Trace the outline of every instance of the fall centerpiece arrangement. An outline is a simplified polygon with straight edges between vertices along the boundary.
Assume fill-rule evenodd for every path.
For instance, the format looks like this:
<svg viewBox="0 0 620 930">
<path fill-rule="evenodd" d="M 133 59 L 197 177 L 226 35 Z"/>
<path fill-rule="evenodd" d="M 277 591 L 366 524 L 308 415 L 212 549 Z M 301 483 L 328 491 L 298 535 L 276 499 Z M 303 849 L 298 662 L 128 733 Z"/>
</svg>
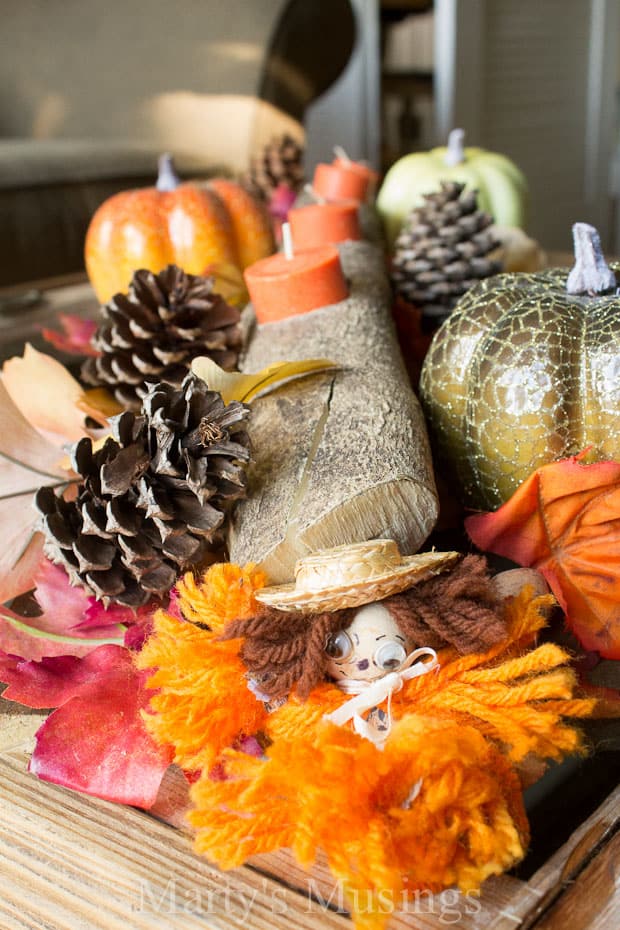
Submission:
<svg viewBox="0 0 620 930">
<path fill-rule="evenodd" d="M 496 276 L 493 199 L 464 185 L 501 163 L 506 177 L 497 197 L 511 200 L 510 222 L 520 221 L 521 175 L 499 156 L 464 149 L 456 173 L 413 196 L 388 268 L 382 244 L 365 238 L 364 209 L 371 210 L 376 173 L 342 153 L 317 170 L 311 191 L 280 228 L 283 250 L 276 254 L 272 226 L 248 185 L 271 205 L 283 187 L 297 197 L 302 179 L 300 147 L 284 137 L 256 157 L 243 184 L 227 179 L 181 184 L 165 157 L 156 188 L 118 194 L 97 210 L 87 237 L 87 268 L 103 307 L 90 326 L 67 318 L 49 341 L 82 354 L 77 380 L 57 360 L 30 347 L 4 364 L 0 386 L 0 516 L 7 541 L 1 560 L 0 673 L 5 698 L 51 712 L 38 732 L 29 770 L 39 778 L 121 803 L 151 808 L 171 763 L 183 770 L 196 849 L 224 869 L 286 847 L 306 867 L 323 853 L 359 928 L 381 928 L 407 892 L 455 887 L 469 893 L 525 857 L 530 836 L 522 795 L 535 767 L 587 749 L 578 721 L 617 710 L 617 702 L 578 679 L 568 649 L 539 635 L 556 604 L 585 650 L 619 659 L 620 637 L 614 598 L 620 563 L 620 462 L 608 432 L 619 411 L 613 406 L 615 273 L 604 265 L 594 230 L 577 224 L 575 270 Z M 422 378 L 422 399 L 432 439 L 462 499 L 500 510 L 469 516 L 465 529 L 480 552 L 436 551 L 429 541 L 440 509 L 424 413 L 407 378 L 391 319 L 391 279 L 398 292 L 447 316 L 430 347 Z M 499 553 L 521 568 L 495 575 L 483 553 Z"/>
</svg>

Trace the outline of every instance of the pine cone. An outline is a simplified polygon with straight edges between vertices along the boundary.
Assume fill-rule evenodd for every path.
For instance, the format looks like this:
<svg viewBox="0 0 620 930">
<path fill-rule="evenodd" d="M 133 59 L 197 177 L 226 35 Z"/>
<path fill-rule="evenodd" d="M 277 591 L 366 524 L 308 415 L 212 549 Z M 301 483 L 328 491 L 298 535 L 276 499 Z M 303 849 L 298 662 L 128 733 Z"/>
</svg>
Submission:
<svg viewBox="0 0 620 930">
<path fill-rule="evenodd" d="M 171 265 L 157 275 L 145 270 L 135 271 L 127 294 L 118 293 L 101 309 L 104 319 L 92 339 L 92 344 L 102 355 L 86 360 L 82 368 L 82 378 L 89 384 L 109 387 L 119 402 L 129 409 L 138 410 L 148 388 L 147 382 L 168 382 L 178 387 L 187 373 L 194 357 L 207 355 L 224 369 L 235 368 L 242 339 L 239 311 L 228 304 L 219 294 L 213 293 L 213 279 L 187 274 L 175 265 Z"/>
<path fill-rule="evenodd" d="M 225 406 L 220 394 L 209 390 L 204 382 L 190 374 L 178 390 L 167 384 L 153 385 L 145 397 L 141 416 L 127 411 L 112 420 L 113 436 L 96 452 L 89 437 L 79 441 L 73 451 L 73 469 L 83 478 L 75 500 L 68 501 L 49 487 L 39 489 L 34 502 L 43 516 L 47 555 L 66 569 L 73 584 L 79 584 L 106 604 L 111 601 L 137 608 L 153 596 L 164 597 L 184 570 L 200 563 L 208 553 L 222 544 L 225 521 L 235 501 L 245 496 L 249 443 L 244 424 L 250 409 L 236 400 Z"/>
<path fill-rule="evenodd" d="M 409 214 L 396 241 L 391 276 L 395 291 L 408 301 L 421 307 L 423 313 L 436 317 L 447 316 L 461 295 L 481 279 L 500 272 L 502 263 L 487 257 L 499 244 L 489 227 L 493 221 L 490 215 L 478 209 L 476 191 L 464 191 L 465 185 L 454 182 L 442 182 L 440 191 L 425 195 L 425 203 Z"/>
<path fill-rule="evenodd" d="M 245 180 L 248 187 L 254 194 L 268 201 L 278 186 L 283 185 L 296 192 L 300 190 L 304 183 L 303 156 L 304 149 L 295 139 L 287 134 L 277 137 L 273 137 L 269 143 L 265 145 L 261 154 L 252 158 L 249 173 Z"/>
</svg>

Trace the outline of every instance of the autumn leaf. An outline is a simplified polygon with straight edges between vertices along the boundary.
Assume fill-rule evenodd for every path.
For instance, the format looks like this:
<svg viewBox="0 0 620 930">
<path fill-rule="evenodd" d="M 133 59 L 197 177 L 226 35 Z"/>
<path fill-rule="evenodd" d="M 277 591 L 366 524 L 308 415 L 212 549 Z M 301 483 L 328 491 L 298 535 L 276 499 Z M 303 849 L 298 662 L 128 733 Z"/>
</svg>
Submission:
<svg viewBox="0 0 620 930">
<path fill-rule="evenodd" d="M 210 389 L 220 393 L 225 403 L 229 403 L 233 400 L 249 402 L 260 395 L 276 389 L 289 381 L 338 367 L 335 363 L 326 359 L 311 359 L 287 362 L 276 362 L 256 373 L 226 372 L 209 357 L 201 356 L 192 361 L 191 370 L 195 375 L 205 381 Z"/>
<path fill-rule="evenodd" d="M 605 658 L 620 659 L 620 462 L 603 462 L 586 465 L 576 456 L 538 468 L 496 512 L 471 516 L 465 522 L 467 533 L 478 547 L 507 557 L 521 565 L 536 568 L 543 574 L 566 615 L 568 624 L 585 648 L 597 652 Z"/>
<path fill-rule="evenodd" d="M 85 414 L 77 405 L 77 401 L 83 394 L 83 389 L 78 382 L 60 362 L 26 344 L 23 356 L 10 358 L 3 364 L 2 375 L 4 385 L 13 402 L 27 421 L 59 445 L 67 441 L 74 442 L 89 434 L 85 426 Z"/>
<path fill-rule="evenodd" d="M 103 427 L 109 428 L 108 423 L 108 419 L 121 413 L 125 408 L 116 401 L 111 393 L 107 389 L 99 387 L 87 390 L 76 399 L 76 406 L 84 413 L 96 421 L 96 423 Z"/>
<path fill-rule="evenodd" d="M 34 492 L 43 485 L 61 486 L 71 480 L 71 475 L 58 465 L 59 450 L 33 427 L 14 404 L 2 381 L 0 381 L 0 533 L 2 544 L 0 551 L 0 604 L 30 589 L 33 585 L 33 575 L 40 561 L 42 537 L 34 537 L 38 516 L 32 502 Z"/>
<path fill-rule="evenodd" d="M 84 392 L 81 386 L 59 362 L 26 344 L 23 357 L 14 357 L 4 363 L 0 383 L 0 534 L 3 544 L 0 554 L 0 604 L 30 589 L 34 571 L 40 559 L 41 537 L 37 539 L 35 532 L 39 517 L 33 503 L 34 494 L 41 486 L 52 486 L 60 489 L 76 480 L 69 458 L 61 459 L 60 448 L 92 433 L 86 427 L 86 418 L 90 416 L 103 426 L 115 404 L 112 398 L 101 392 Z"/>
<path fill-rule="evenodd" d="M 89 356 L 97 356 L 101 353 L 91 345 L 91 340 L 97 328 L 97 323 L 74 314 L 58 313 L 58 321 L 61 328 L 60 332 L 46 328 L 42 328 L 42 334 L 45 340 L 59 350 L 72 355 Z"/>
<path fill-rule="evenodd" d="M 164 773 L 170 762 L 170 753 L 157 747 L 142 723 L 142 712 L 148 708 L 151 692 L 144 686 L 147 673 L 136 670 L 130 651 L 118 645 L 102 645 L 83 658 L 64 656 L 33 662 L 0 656 L 0 679 L 8 683 L 5 694 L 7 698 L 35 708 L 56 707 L 37 732 L 35 749 L 30 762 L 30 770 L 41 779 L 112 801 L 148 808 L 154 803 Z"/>
<path fill-rule="evenodd" d="M 39 660 L 45 657 L 65 655 L 83 656 L 104 643 L 123 644 L 126 633 L 125 624 L 136 622 L 136 615 L 127 608 L 121 610 L 107 611 L 82 588 L 72 586 L 64 569 L 52 563 L 39 552 L 39 559 L 31 578 L 31 584 L 35 586 L 31 606 L 38 609 L 38 614 L 25 616 L 6 607 L 0 606 L 0 651 L 28 660 Z"/>
<path fill-rule="evenodd" d="M 203 271 L 203 276 L 212 276 L 214 280 L 213 290 L 220 295 L 231 305 L 242 309 L 247 303 L 249 299 L 242 271 L 231 263 L 217 262 L 208 265 Z"/>
</svg>

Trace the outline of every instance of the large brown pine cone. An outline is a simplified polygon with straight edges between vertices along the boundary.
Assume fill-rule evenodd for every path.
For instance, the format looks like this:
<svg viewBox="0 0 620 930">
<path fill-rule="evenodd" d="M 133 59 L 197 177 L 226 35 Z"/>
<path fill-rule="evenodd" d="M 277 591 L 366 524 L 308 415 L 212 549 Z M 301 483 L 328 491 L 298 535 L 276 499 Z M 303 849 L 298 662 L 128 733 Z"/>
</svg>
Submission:
<svg viewBox="0 0 620 930">
<path fill-rule="evenodd" d="M 481 279 L 501 271 L 501 262 L 487 257 L 499 244 L 489 227 L 493 221 L 490 215 L 478 209 L 476 192 L 464 189 L 466 185 L 455 182 L 442 182 L 440 191 L 425 195 L 425 203 L 409 214 L 396 241 L 391 274 L 392 282 L 397 293 L 429 315 L 438 317 L 447 316 L 461 295 Z"/>
<path fill-rule="evenodd" d="M 167 382 L 179 387 L 195 357 L 207 355 L 223 368 L 232 370 L 236 365 L 242 340 L 239 310 L 229 305 L 220 295 L 213 292 L 213 279 L 188 274 L 172 264 L 158 274 L 145 270 L 135 271 L 127 294 L 118 293 L 102 309 L 103 320 L 92 340 L 93 346 L 102 353 L 99 357 L 89 358 L 82 367 L 82 377 L 88 384 L 108 387 L 123 406 L 137 411 L 150 383 Z"/>
<path fill-rule="evenodd" d="M 66 568 L 71 580 L 102 600 L 138 608 L 153 596 L 164 597 L 182 572 L 200 563 L 208 553 L 222 545 L 225 522 L 235 501 L 245 496 L 249 444 L 245 424 L 250 409 L 236 400 L 225 406 L 220 394 L 209 390 L 203 381 L 189 374 L 178 391 L 169 384 L 153 385 L 144 400 L 142 415 L 125 412 L 112 420 L 113 436 L 96 452 L 89 438 L 80 439 L 73 451 L 73 468 L 82 478 L 76 499 L 69 502 L 51 488 L 40 488 L 34 502 L 43 516 L 47 556 Z"/>
</svg>

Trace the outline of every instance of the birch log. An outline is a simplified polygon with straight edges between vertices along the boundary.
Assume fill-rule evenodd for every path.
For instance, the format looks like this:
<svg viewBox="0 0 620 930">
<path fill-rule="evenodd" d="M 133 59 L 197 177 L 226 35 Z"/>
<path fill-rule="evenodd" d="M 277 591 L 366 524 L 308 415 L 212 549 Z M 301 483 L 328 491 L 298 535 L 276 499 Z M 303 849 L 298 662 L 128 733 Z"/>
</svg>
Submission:
<svg viewBox="0 0 620 930">
<path fill-rule="evenodd" d="M 437 519 L 438 506 L 427 433 L 420 408 L 409 384 L 391 321 L 389 288 L 380 249 L 366 242 L 342 244 L 341 261 L 351 289 L 348 300 L 296 317 L 254 328 L 242 366 L 244 371 L 256 371 L 275 361 L 320 357 L 332 359 L 340 368 L 289 385 L 253 402 L 250 429 L 254 461 L 250 471 L 249 496 L 236 509 L 229 542 L 232 562 L 259 562 L 274 584 L 293 579 L 296 559 L 319 549 L 379 537 L 394 538 L 404 555 L 418 551 Z"/>
</svg>

